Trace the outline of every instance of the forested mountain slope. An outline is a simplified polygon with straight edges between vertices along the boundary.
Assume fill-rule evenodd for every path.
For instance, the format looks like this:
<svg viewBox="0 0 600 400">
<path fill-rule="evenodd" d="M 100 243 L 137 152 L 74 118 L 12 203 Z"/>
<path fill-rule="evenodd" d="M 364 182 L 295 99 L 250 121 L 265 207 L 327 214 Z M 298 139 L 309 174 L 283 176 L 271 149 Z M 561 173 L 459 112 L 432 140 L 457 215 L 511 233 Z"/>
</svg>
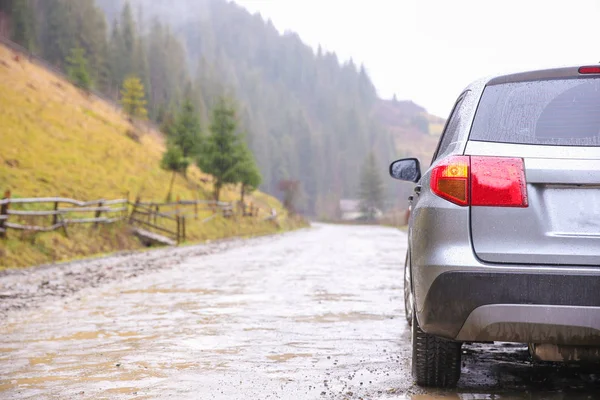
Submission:
<svg viewBox="0 0 600 400">
<path fill-rule="evenodd" d="M 173 197 L 188 200 L 211 198 L 212 187 L 210 178 L 194 167 L 189 169 L 186 177 L 175 176 L 159 167 L 165 140 L 160 133 L 132 124 L 119 109 L 78 89 L 62 78 L 29 61 L 22 55 L 0 45 L 0 120 L 2 145 L 0 149 L 0 191 L 11 190 L 13 197 L 66 197 L 86 201 L 104 198 L 108 200 L 123 198 L 129 194 L 131 202 L 137 197 L 145 201 L 164 201 L 172 181 Z M 0 241 L 0 268 L 38 264 L 117 250 L 130 250 L 143 246 L 123 227 L 109 225 L 95 229 L 70 225 L 68 238 L 61 232 L 53 232 L 40 235 L 10 231 L 7 239 Z M 263 220 L 273 206 L 277 211 L 283 228 L 290 226 L 280 203 L 272 197 L 255 191 L 251 200 L 262 207 L 262 218 L 225 219 L 220 217 L 205 225 L 198 220 L 190 220 L 187 226 L 187 237 L 190 241 L 278 231 L 272 222 Z M 222 194 L 223 201 L 238 201 L 240 196 L 239 188 L 231 187 Z M 34 225 L 50 224 L 49 220 L 37 218 L 26 221 Z"/>
<path fill-rule="evenodd" d="M 191 99 L 200 114 L 204 132 L 208 130 L 208 115 L 219 96 L 225 93 L 236 100 L 240 122 L 263 175 L 262 189 L 280 197 L 279 183 L 283 180 L 299 180 L 301 189 L 296 208 L 309 214 L 333 216 L 338 212 L 339 198 L 357 198 L 360 171 L 371 150 L 375 153 L 382 176 L 386 174 L 388 162 L 400 155 L 421 155 L 433 150 L 435 139 L 428 134 L 437 122 L 418 106 L 406 108 L 406 118 L 395 119 L 397 105 L 379 99 L 366 68 L 351 61 L 341 62 L 335 54 L 311 49 L 294 33 L 280 34 L 271 22 L 249 12 L 235 3 L 222 0 L 18 0 L 30 7 L 13 13 L 13 19 L 29 33 L 16 39 L 61 68 L 67 69 L 67 60 L 72 49 L 79 46 L 85 49 L 95 89 L 118 99 L 123 80 L 132 73 L 141 78 L 147 95 L 149 117 L 160 125 L 170 120 L 186 98 Z M 394 204 L 402 190 L 390 179 L 385 179 L 389 204 Z"/>
<path fill-rule="evenodd" d="M 171 26 L 176 35 L 182 38 L 187 52 L 188 65 L 201 94 L 203 108 L 210 107 L 212 97 L 225 88 L 235 94 L 241 105 L 249 142 L 255 154 L 264 177 L 264 190 L 278 195 L 277 184 L 281 179 L 299 179 L 305 194 L 304 210 L 318 215 L 335 213 L 339 198 L 353 198 L 357 196 L 359 171 L 370 149 L 376 153 L 383 176 L 389 161 L 400 155 L 415 155 L 429 159 L 437 141 L 440 119 L 429 115 L 419 106 L 405 108 L 405 119 L 386 121 L 385 116 L 391 113 L 382 104 L 364 66 L 338 60 L 336 54 L 316 51 L 303 43 L 297 34 L 290 32 L 281 35 L 270 22 L 257 15 L 252 15 L 235 3 L 221 0 L 181 0 L 175 3 L 167 0 L 154 0 L 151 5 L 141 0 L 131 0 L 130 4 L 150 21 L 158 17 Z M 124 0 L 98 0 L 110 19 L 117 17 Z M 387 179 L 389 203 L 393 203 L 399 191 L 397 184 Z M 402 103 L 390 101 L 393 110 Z"/>
</svg>

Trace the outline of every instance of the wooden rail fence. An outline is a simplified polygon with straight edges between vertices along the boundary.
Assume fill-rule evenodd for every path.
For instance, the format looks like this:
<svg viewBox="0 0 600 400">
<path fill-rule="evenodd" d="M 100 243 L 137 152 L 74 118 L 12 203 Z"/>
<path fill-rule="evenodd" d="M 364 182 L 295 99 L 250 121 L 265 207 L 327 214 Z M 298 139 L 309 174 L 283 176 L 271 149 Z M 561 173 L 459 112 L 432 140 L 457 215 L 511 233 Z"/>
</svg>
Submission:
<svg viewBox="0 0 600 400">
<path fill-rule="evenodd" d="M 168 203 L 143 202 L 138 199 L 132 204 L 126 199 L 82 201 L 59 197 L 37 198 L 12 198 L 8 190 L 0 201 L 0 238 L 5 238 L 9 229 L 22 231 L 47 232 L 61 229 L 68 237 L 68 226 L 76 224 L 91 224 L 95 226 L 122 221 L 134 226 L 138 226 L 173 240 L 178 244 L 186 241 L 186 221 L 196 220 L 203 225 L 220 215 L 226 218 L 232 218 L 237 216 L 235 203 L 204 200 L 180 200 Z M 262 211 L 260 207 L 251 204 L 240 208 L 240 215 L 258 217 Z M 276 219 L 275 210 L 270 210 L 264 220 Z M 38 225 L 31 221 L 47 218 L 48 224 Z"/>
<path fill-rule="evenodd" d="M 178 244 L 186 240 L 186 232 L 185 227 L 186 215 L 172 215 L 160 212 L 160 207 L 153 207 L 148 204 L 136 201 L 133 206 L 129 219 L 129 223 L 133 225 L 139 225 L 158 232 L 175 240 Z"/>
<path fill-rule="evenodd" d="M 67 198 L 56 197 L 40 198 L 11 198 L 8 191 L 0 202 L 0 237 L 4 237 L 8 229 L 39 232 L 47 232 L 62 229 L 68 237 L 67 225 L 92 223 L 96 225 L 116 222 L 127 218 L 127 199 L 120 199 L 107 201 L 102 199 L 85 202 Z M 43 217 L 50 218 L 50 224 L 44 226 L 31 224 L 31 220 Z M 51 205 L 52 209 L 39 209 L 44 205 Z M 35 209 L 25 209 L 35 205 Z M 23 209 L 14 209 L 16 205 Z"/>
</svg>

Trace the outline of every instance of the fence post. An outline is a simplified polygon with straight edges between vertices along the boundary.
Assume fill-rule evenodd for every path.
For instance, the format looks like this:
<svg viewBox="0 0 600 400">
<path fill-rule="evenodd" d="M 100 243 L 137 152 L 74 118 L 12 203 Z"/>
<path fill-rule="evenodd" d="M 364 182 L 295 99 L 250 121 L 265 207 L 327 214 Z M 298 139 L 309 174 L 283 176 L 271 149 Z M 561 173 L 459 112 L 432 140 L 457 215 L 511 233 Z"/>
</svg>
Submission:
<svg viewBox="0 0 600 400">
<path fill-rule="evenodd" d="M 180 224 L 180 216 L 178 215 L 176 215 L 176 232 L 177 230 L 176 239 L 178 245 L 180 242 L 180 235 L 181 229 Z"/>
<path fill-rule="evenodd" d="M 97 210 L 95 213 L 95 218 L 100 218 L 102 212 L 101 210 Z M 98 204 L 99 209 L 100 208 L 103 207 L 103 201 L 100 201 Z M 100 224 L 99 223 L 97 220 L 94 224 L 94 227 L 96 227 Z"/>
<path fill-rule="evenodd" d="M 62 216 L 60 218 L 64 236 L 68 238 L 69 237 L 67 229 L 67 224 L 64 220 Z"/>
<path fill-rule="evenodd" d="M 133 206 L 129 219 L 129 223 L 131 224 L 133 223 L 134 215 L 138 206 L 138 205 L 140 201 L 140 196 L 136 197 L 135 204 L 134 202 Z"/>
<path fill-rule="evenodd" d="M 2 204 L 0 207 L 0 216 L 6 216 L 6 218 L 8 218 L 8 214 L 9 204 L 11 204 L 7 202 L 6 204 Z M 3 231 L 0 231 L 0 238 L 5 238 L 6 236 L 5 226 L 6 220 L 4 219 L 0 219 L 0 229 Z M 4 194 L 3 200 L 7 200 L 11 198 L 11 194 L 10 190 L 6 190 Z"/>
<path fill-rule="evenodd" d="M 185 242 L 186 240 L 186 217 L 184 216 L 182 216 L 182 242 Z"/>
<path fill-rule="evenodd" d="M 129 202 L 129 192 L 126 192 L 125 199 L 124 198 L 125 202 L 124 205 L 122 208 L 124 209 L 121 214 L 121 217 L 124 222 L 125 220 L 126 222 L 129 211 L 129 207 L 130 203 Z"/>
<path fill-rule="evenodd" d="M 54 202 L 54 207 L 53 209 L 55 213 L 53 216 L 52 221 L 52 226 L 55 226 L 58 222 L 58 210 L 59 202 Z"/>
</svg>

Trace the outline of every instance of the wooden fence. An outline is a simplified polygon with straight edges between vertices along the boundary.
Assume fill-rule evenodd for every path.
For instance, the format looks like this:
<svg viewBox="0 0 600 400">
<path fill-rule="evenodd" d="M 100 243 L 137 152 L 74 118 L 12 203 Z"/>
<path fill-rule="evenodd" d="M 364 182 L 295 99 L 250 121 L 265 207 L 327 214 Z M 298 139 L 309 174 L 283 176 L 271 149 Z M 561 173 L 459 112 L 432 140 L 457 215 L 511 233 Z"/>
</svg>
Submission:
<svg viewBox="0 0 600 400">
<path fill-rule="evenodd" d="M 4 237 L 8 229 L 39 232 L 47 232 L 62 229 L 68 237 L 67 225 L 84 224 L 92 224 L 96 225 L 116 222 L 127 219 L 127 199 L 120 199 L 107 201 L 102 199 L 85 202 L 67 198 L 54 197 L 44 198 L 12 198 L 5 196 L 0 202 L 0 237 Z M 50 220 L 49 225 L 34 225 L 31 221 L 45 217 Z M 42 209 L 45 204 L 50 209 Z M 32 206 L 36 209 L 26 209 Z"/>
<path fill-rule="evenodd" d="M 54 197 L 44 198 L 11 198 L 10 192 L 6 192 L 4 198 L 0 200 L 0 238 L 6 237 L 8 229 L 37 232 L 48 232 L 61 229 L 68 237 L 68 226 L 75 224 L 107 224 L 122 221 L 134 226 L 138 226 L 174 240 L 178 244 L 186 240 L 186 221 L 196 220 L 200 223 L 206 223 L 220 215 L 226 218 L 232 218 L 238 215 L 258 217 L 262 210 L 251 203 L 237 210 L 234 203 L 205 200 L 180 200 L 168 203 L 143 202 L 138 199 L 132 204 L 126 199 L 106 200 L 102 199 L 85 202 L 67 198 Z M 273 219 L 277 216 L 272 209 L 266 219 Z M 33 223 L 46 218 L 48 224 L 42 225 Z"/>
</svg>

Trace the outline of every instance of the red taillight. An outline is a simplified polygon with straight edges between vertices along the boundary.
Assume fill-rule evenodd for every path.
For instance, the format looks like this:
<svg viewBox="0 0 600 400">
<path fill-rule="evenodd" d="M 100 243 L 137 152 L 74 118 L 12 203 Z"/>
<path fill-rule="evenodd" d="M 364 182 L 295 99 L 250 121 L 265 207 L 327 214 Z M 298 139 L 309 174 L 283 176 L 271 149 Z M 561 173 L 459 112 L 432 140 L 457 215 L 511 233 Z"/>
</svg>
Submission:
<svg viewBox="0 0 600 400">
<path fill-rule="evenodd" d="M 453 203 L 463 206 L 469 205 L 469 156 L 453 156 L 443 160 L 432 170 L 431 185 L 432 191 L 437 195 Z"/>
<path fill-rule="evenodd" d="M 436 195 L 461 206 L 528 207 L 526 184 L 523 160 L 519 158 L 468 156 L 452 156 L 442 161 L 433 169 L 431 179 L 431 189 Z"/>
<path fill-rule="evenodd" d="M 583 66 L 579 68 L 578 71 L 581 74 L 600 74 L 600 66 Z"/>
<path fill-rule="evenodd" d="M 523 160 L 519 158 L 489 157 L 481 157 L 471 156 L 471 205 L 477 206 L 528 207 L 526 184 Z"/>
</svg>

